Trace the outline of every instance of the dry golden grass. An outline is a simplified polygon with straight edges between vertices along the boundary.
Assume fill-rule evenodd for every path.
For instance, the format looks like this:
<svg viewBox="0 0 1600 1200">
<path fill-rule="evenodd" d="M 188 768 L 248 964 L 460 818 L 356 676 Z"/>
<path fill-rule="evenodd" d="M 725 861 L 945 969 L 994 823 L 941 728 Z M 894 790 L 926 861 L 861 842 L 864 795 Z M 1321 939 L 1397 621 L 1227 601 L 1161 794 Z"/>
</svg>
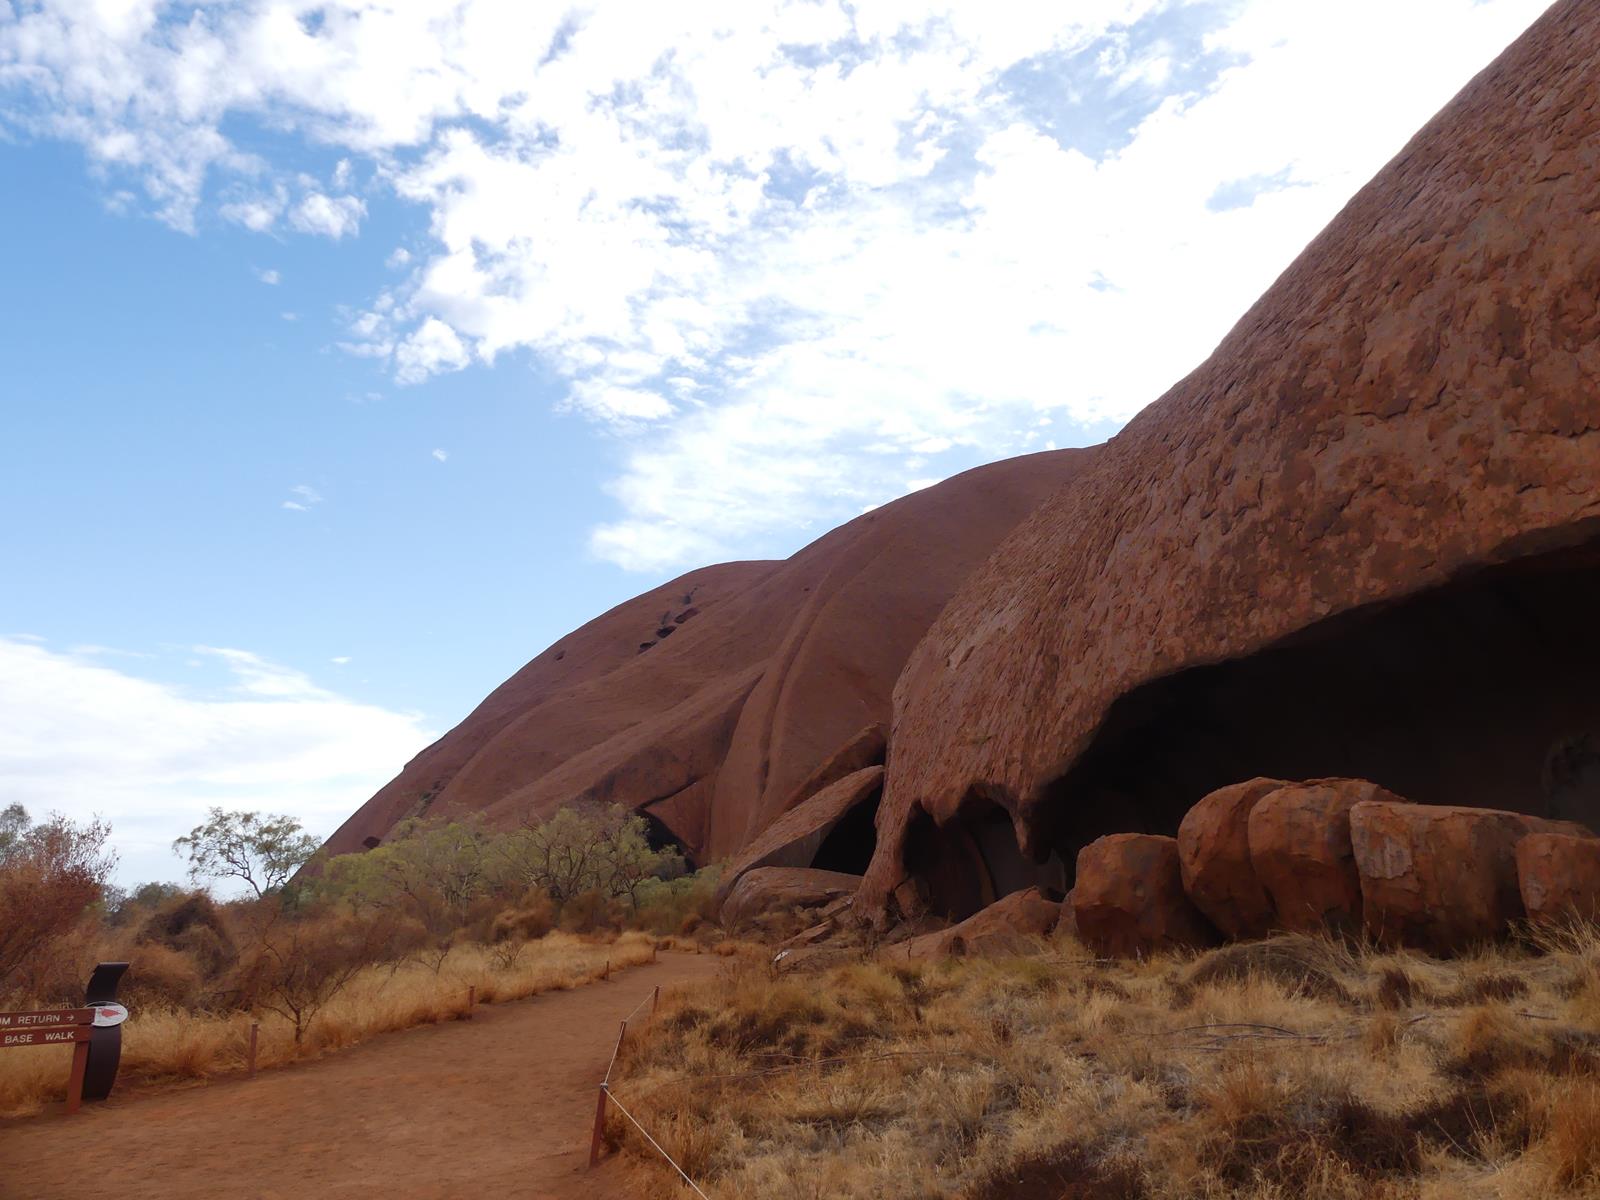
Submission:
<svg viewBox="0 0 1600 1200">
<path fill-rule="evenodd" d="M 1106 965 L 1069 942 L 1031 958 L 890 964 L 865 958 L 805 975 L 778 976 L 753 959 L 674 999 L 624 1052 L 614 1092 L 713 1198 L 969 1197 L 975 1200 L 1445 1200 L 1451 1198 L 1600 1197 L 1600 934 L 1589 928 L 1546 943 L 1543 952 L 1508 947 L 1449 962 L 1289 937 L 1198 956 Z M 615 1116 L 608 1136 L 635 1153 L 659 1196 L 682 1195 L 675 1175 Z"/>
<path fill-rule="evenodd" d="M 375 1035 L 466 1015 L 469 987 L 475 988 L 477 1003 L 502 1002 L 579 986 L 600 978 L 602 972 L 649 961 L 657 940 L 635 931 L 610 939 L 556 932 L 530 943 L 511 961 L 495 947 L 469 946 L 453 950 L 437 973 L 421 963 L 408 963 L 391 972 L 387 967 L 367 967 L 313 1019 L 303 1044 L 296 1047 L 290 1022 L 277 1014 L 201 1013 L 161 1006 L 134 1010 L 126 1025 L 119 1089 L 170 1085 L 245 1069 L 251 1020 L 259 1020 L 258 1069 L 268 1069 L 356 1044 Z M 21 1116 L 64 1097 L 71 1051 L 64 1046 L 13 1049 L 0 1058 L 0 1116 Z"/>
</svg>

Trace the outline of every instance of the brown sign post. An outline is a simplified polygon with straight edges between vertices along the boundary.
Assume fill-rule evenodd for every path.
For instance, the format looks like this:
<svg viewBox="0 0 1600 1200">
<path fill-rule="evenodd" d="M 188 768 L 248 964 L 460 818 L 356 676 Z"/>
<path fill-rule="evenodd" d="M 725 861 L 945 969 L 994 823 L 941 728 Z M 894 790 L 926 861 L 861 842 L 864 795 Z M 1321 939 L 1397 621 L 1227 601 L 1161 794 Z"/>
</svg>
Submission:
<svg viewBox="0 0 1600 1200">
<path fill-rule="evenodd" d="M 0 1048 L 65 1044 L 74 1046 L 67 1098 L 67 1113 L 76 1113 L 87 1093 L 89 1099 L 103 1099 L 109 1093 L 120 1057 L 120 1026 L 127 1016 L 127 1009 L 115 1001 L 115 987 L 127 963 L 100 964 L 87 989 L 90 1004 L 82 1008 L 61 1008 L 5 1013 L 0 1013 Z"/>
</svg>

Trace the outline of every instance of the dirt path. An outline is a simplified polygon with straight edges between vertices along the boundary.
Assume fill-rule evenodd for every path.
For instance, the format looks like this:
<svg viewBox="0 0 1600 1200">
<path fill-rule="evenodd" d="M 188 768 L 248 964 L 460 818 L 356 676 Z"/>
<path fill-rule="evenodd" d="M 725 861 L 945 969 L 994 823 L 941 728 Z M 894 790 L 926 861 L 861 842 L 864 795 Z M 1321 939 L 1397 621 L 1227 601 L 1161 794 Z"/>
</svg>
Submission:
<svg viewBox="0 0 1600 1200">
<path fill-rule="evenodd" d="M 317 1062 L 196 1088 L 88 1105 L 76 1118 L 55 1114 L 0 1124 L 0 1200 L 74 1200 L 101 1195 L 138 1200 L 298 1200 L 369 1197 L 457 1200 L 608 1200 L 621 1194 L 614 1171 L 585 1172 L 596 1088 L 615 1043 L 618 1022 L 658 983 L 665 987 L 715 975 L 720 958 L 666 953 L 659 963 L 621 971 L 611 981 L 480 1009 L 475 1019 L 394 1033 Z"/>
</svg>

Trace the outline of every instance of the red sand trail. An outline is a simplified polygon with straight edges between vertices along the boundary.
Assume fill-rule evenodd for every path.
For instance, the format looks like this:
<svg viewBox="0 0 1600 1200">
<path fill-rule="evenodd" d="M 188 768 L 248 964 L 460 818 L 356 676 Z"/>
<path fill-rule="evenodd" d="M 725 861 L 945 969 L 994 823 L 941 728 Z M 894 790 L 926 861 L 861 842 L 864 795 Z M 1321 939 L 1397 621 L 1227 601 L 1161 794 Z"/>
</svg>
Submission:
<svg viewBox="0 0 1600 1200">
<path fill-rule="evenodd" d="M 597 1083 L 613 1050 L 619 1021 L 658 983 L 664 987 L 712 977 L 723 960 L 714 957 L 667 953 L 657 964 L 630 968 L 609 981 L 478 1010 L 475 1018 L 389 1034 L 319 1061 L 185 1090 L 116 1098 L 69 1118 L 59 1113 L 0 1123 L 0 1200 L 77 1200 L 102 1194 L 135 1200 L 311 1200 L 376 1197 L 439 1200 L 609 1200 L 627 1195 L 623 1173 L 615 1169 L 585 1170 Z"/>
</svg>

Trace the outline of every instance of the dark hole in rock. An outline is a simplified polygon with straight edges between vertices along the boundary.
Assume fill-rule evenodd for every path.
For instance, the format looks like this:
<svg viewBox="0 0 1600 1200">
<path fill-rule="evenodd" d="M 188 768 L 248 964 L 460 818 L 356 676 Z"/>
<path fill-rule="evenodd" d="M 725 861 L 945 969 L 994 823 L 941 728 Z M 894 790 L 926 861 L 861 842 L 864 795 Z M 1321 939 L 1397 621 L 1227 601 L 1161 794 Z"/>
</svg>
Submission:
<svg viewBox="0 0 1600 1200">
<path fill-rule="evenodd" d="M 941 827 L 920 810 L 913 819 L 906 842 L 906 863 L 912 875 L 921 881 L 931 910 L 953 921 L 962 920 L 1006 895 L 1037 885 L 1051 899 L 1059 899 L 1066 893 L 1068 869 L 1059 856 L 1052 852 L 1039 864 L 1023 854 L 1015 836 L 1012 819 L 1004 808 L 974 792 L 969 794 L 955 818 Z"/>
<path fill-rule="evenodd" d="M 639 644 L 638 651 L 639 653 L 643 653 L 657 644 L 655 641 L 647 641 Z"/>
<path fill-rule="evenodd" d="M 369 850 L 377 848 L 381 843 L 381 837 L 370 835 L 363 839 L 361 844 L 364 848 Z"/>
<path fill-rule="evenodd" d="M 663 639 L 671 635 L 677 631 L 677 627 L 673 625 L 664 625 L 656 630 L 656 636 Z"/>
<path fill-rule="evenodd" d="M 854 874 L 864 874 L 876 848 L 876 817 L 881 799 L 881 789 L 850 809 L 828 833 L 817 850 L 810 864 L 812 868 Z"/>
<path fill-rule="evenodd" d="M 1043 796 L 1040 844 L 1052 845 L 1070 863 L 1081 845 L 1107 831 L 1174 833 L 1187 808 L 1213 789 L 1260 775 L 1294 779 L 1334 776 L 1366 778 L 1416 802 L 1499 808 L 1578 820 L 1600 831 L 1600 659 L 1600 541 L 1486 570 L 1402 601 L 1342 614 L 1251 656 L 1182 672 L 1141 687 L 1116 701 L 1091 746 Z"/>
<path fill-rule="evenodd" d="M 694 607 L 690 607 L 676 615 L 673 619 L 674 623 L 681 625 L 699 614 L 699 610 Z"/>
<path fill-rule="evenodd" d="M 564 649 L 562 650 L 558 650 L 554 656 L 555 661 L 562 661 L 566 655 Z"/>
<path fill-rule="evenodd" d="M 637 814 L 643 818 L 646 824 L 645 837 L 650 848 L 655 851 L 666 849 L 674 850 L 683 857 L 688 869 L 694 871 L 698 865 L 688 847 L 671 829 L 667 824 L 654 814 L 645 810 L 638 810 Z"/>
</svg>

